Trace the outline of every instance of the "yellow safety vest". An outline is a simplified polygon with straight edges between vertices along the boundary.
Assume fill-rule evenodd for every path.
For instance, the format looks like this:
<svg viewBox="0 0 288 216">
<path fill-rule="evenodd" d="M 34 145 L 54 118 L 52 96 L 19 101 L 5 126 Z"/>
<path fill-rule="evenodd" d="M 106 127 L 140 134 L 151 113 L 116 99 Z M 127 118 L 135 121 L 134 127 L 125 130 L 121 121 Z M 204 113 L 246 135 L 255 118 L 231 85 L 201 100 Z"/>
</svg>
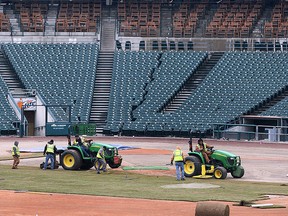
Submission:
<svg viewBox="0 0 288 216">
<path fill-rule="evenodd" d="M 174 161 L 176 162 L 183 161 L 182 152 L 180 149 L 176 149 L 178 150 L 175 150 L 173 154 L 174 154 Z"/>
<path fill-rule="evenodd" d="M 16 148 L 16 153 L 19 157 L 20 156 L 20 152 L 19 147 L 14 145 L 12 148 L 12 156 L 16 155 L 15 154 L 14 152 L 14 148 Z"/>
<path fill-rule="evenodd" d="M 203 144 L 203 150 L 206 151 L 207 151 L 207 146 L 206 145 L 208 144 L 204 143 Z M 197 146 L 200 150 L 200 145 L 198 144 L 197 145 Z"/>
<path fill-rule="evenodd" d="M 80 136 L 81 141 L 84 146 L 88 147 L 88 143 L 86 141 L 85 143 L 85 138 L 81 137 Z M 73 142 L 73 145 L 78 145 L 78 141 L 77 143 L 76 138 Z"/>
<path fill-rule="evenodd" d="M 52 144 L 47 144 L 46 154 L 47 153 L 52 153 L 53 155 L 54 151 L 54 146 L 56 145 Z"/>
<path fill-rule="evenodd" d="M 103 158 L 100 153 L 100 148 L 99 150 L 96 157 L 100 159 L 104 159 Z M 105 158 L 105 154 L 103 148 L 102 151 L 103 149 L 102 153 Z"/>
</svg>

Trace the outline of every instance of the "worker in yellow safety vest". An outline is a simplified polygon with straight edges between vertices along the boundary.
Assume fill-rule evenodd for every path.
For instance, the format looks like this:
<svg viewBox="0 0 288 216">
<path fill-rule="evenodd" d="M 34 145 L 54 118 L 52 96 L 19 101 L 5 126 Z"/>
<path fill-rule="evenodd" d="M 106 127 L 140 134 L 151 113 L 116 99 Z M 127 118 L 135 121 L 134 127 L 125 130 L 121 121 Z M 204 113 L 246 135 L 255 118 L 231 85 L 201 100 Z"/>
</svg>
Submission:
<svg viewBox="0 0 288 216">
<path fill-rule="evenodd" d="M 173 165 L 173 161 L 175 162 L 176 170 L 176 179 L 178 182 L 181 178 L 181 180 L 185 180 L 184 175 L 184 155 L 180 147 L 178 146 L 177 146 L 172 155 L 171 160 L 171 165 Z"/>
<path fill-rule="evenodd" d="M 100 174 L 100 169 L 102 169 L 104 173 L 105 171 L 106 173 L 106 168 L 107 164 L 105 160 L 105 156 L 106 146 L 102 146 L 104 147 L 100 148 L 98 152 L 96 158 L 97 156 L 97 162 L 96 160 L 97 166 L 97 174 Z"/>
<path fill-rule="evenodd" d="M 73 145 L 79 145 L 83 152 L 86 157 L 92 156 L 88 146 L 89 144 L 92 140 L 92 139 L 89 140 L 79 136 L 80 135 L 75 135 L 75 138 L 73 142 Z"/>
<path fill-rule="evenodd" d="M 209 145 L 203 142 L 203 139 L 200 138 L 198 141 L 198 145 L 197 143 L 195 151 L 200 152 L 201 152 L 203 156 L 205 159 L 206 163 L 208 163 L 208 164 L 212 162 L 209 157 L 212 153 L 212 152 L 207 149 L 210 148 L 214 148 L 214 146 Z"/>
<path fill-rule="evenodd" d="M 54 143 L 54 140 L 50 140 L 46 145 L 44 149 L 43 155 L 46 155 L 44 167 L 43 169 L 46 170 L 48 165 L 49 159 L 51 163 L 51 170 L 55 169 L 54 168 L 55 162 L 55 154 L 57 150 L 57 149 Z"/>
<path fill-rule="evenodd" d="M 94 140 L 90 139 L 88 139 L 82 136 L 76 135 L 75 134 L 75 138 L 73 142 L 73 145 L 82 145 L 82 144 L 86 147 L 88 148 L 90 143 Z M 68 139 L 68 145 L 69 143 L 69 137 Z M 71 142 L 71 137 L 70 140 Z"/>
<path fill-rule="evenodd" d="M 20 164 L 20 153 L 19 146 L 18 148 L 19 142 L 17 141 L 15 141 L 13 146 L 12 148 L 13 164 L 12 169 L 17 169 L 18 167 L 19 162 Z"/>
</svg>

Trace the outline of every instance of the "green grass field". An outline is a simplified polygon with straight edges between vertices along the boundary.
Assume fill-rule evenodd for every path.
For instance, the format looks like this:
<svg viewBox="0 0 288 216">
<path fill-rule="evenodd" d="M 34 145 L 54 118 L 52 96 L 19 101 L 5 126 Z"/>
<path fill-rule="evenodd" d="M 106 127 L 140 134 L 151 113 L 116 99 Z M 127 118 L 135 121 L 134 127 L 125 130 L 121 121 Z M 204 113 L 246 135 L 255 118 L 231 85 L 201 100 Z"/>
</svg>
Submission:
<svg viewBox="0 0 288 216">
<path fill-rule="evenodd" d="M 21 159 L 37 158 L 42 157 L 43 157 L 43 153 L 21 153 Z M 0 157 L 0 161 L 2 161 L 11 160 L 12 156 L 9 155 L 9 156 Z"/>
<path fill-rule="evenodd" d="M 103 174 L 97 175 L 94 169 L 86 171 L 66 171 L 61 169 L 57 170 L 42 170 L 36 167 L 21 167 L 16 170 L 12 170 L 10 166 L 0 165 L 0 189 L 3 190 L 29 191 L 38 192 L 79 194 L 108 196 L 152 199 L 193 201 L 208 200 L 231 201 L 239 202 L 241 200 L 247 200 L 251 201 L 261 199 L 263 199 L 263 195 L 270 194 L 277 194 L 288 195 L 288 184 L 265 183 L 240 181 L 233 179 L 220 180 L 210 179 L 188 179 L 184 182 L 177 182 L 174 177 L 161 176 L 149 176 L 138 174 L 134 174 L 127 171 L 111 170 Z M 171 184 L 187 184 L 189 183 L 207 183 L 221 186 L 220 188 L 208 189 L 169 189 L 161 188 L 161 186 Z"/>
</svg>

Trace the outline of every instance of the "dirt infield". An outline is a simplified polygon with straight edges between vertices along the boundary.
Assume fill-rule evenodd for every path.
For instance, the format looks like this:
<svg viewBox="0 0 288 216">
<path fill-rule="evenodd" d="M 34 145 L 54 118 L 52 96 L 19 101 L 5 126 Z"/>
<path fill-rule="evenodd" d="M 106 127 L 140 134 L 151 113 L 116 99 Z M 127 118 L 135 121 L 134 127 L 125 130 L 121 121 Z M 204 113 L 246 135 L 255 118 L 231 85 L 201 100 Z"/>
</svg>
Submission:
<svg viewBox="0 0 288 216">
<path fill-rule="evenodd" d="M 143 199 L 135 199 L 91 196 L 81 195 L 48 194 L 42 193 L 22 193 L 10 191 L 0 191 L 0 215 L 11 216 L 29 215 L 46 216 L 56 215 L 59 216 L 75 215 L 80 216 L 94 215 L 111 216 L 145 216 L 150 215 L 154 216 L 173 215 L 195 215 L 195 210 L 197 203 L 190 202 L 176 201 L 147 200 Z M 256 216 L 270 216 L 274 215 L 281 216 L 288 216 L 288 208 L 270 209 L 259 209 L 248 207 L 243 207 L 235 206 L 231 203 L 225 202 L 221 202 L 230 206 L 230 216 L 247 216 L 251 215 Z M 261 201 L 261 203 L 271 203 L 288 206 L 288 197 L 281 197 L 270 200 Z"/>
<path fill-rule="evenodd" d="M 89 215 L 174 215 L 194 215 L 197 203 L 178 201 L 167 201 L 121 198 L 75 195 L 35 193 L 22 193 L 11 191 L 0 191 L 0 215 Z M 284 143 L 279 144 L 273 143 L 246 142 L 207 140 L 207 143 L 212 144 L 218 149 L 230 151 L 241 156 L 243 165 L 245 169 L 245 175 L 241 180 L 245 181 L 288 182 L 286 175 L 288 172 L 288 145 Z M 176 145 L 180 145 L 186 154 L 188 148 L 187 139 L 175 138 L 147 138 L 103 137 L 92 137 L 96 141 L 111 144 L 130 145 L 139 149 L 135 149 L 119 151 L 123 158 L 123 166 L 167 166 L 171 170 L 135 170 L 130 172 L 142 173 L 147 175 L 168 176 L 175 176 L 175 171 L 173 167 L 167 165 L 170 161 L 171 154 Z M 271 203 L 286 206 L 286 208 L 274 209 L 258 209 L 246 207 L 233 206 L 233 203 L 223 202 L 230 206 L 230 215 L 235 216 L 249 215 L 260 216 L 270 216 L 274 215 L 281 216 L 288 216 L 288 196 L 284 197 L 274 197 L 270 200 L 262 200 L 258 203 Z M 20 141 L 20 148 L 43 148 L 45 144 L 52 137 L 15 138 L 5 137 L 0 140 L 0 156 L 6 156 L 10 155 L 9 151 L 15 139 Z M 43 161 L 43 157 L 39 159 L 22 159 L 19 166 L 39 166 L 39 161 Z M 66 139 L 63 137 L 53 137 L 57 146 L 66 146 Z M 11 164 L 11 161 L 2 161 L 0 164 Z M 226 178 L 233 178 L 229 176 Z"/>
</svg>

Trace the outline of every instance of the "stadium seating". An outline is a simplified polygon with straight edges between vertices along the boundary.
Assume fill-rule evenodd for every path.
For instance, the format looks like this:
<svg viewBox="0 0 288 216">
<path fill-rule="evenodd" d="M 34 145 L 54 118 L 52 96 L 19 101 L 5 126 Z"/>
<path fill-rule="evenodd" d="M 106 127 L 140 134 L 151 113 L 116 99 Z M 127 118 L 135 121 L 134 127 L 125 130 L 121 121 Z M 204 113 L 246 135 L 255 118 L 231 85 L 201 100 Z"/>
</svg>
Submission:
<svg viewBox="0 0 288 216">
<path fill-rule="evenodd" d="M 271 17 L 271 21 L 267 21 L 264 26 L 264 36 L 270 38 L 270 37 L 274 38 L 278 38 L 278 37 L 282 38 L 283 37 L 287 37 L 288 33 L 287 11 L 288 7 L 288 3 L 285 1 L 278 1 L 275 5 L 273 9 Z"/>
<path fill-rule="evenodd" d="M 10 32 L 11 30 L 11 25 L 9 19 L 6 15 L 7 14 L 1 13 L 0 14 L 0 32 Z"/>
<path fill-rule="evenodd" d="M 202 1 L 201 3 L 195 4 L 188 3 L 184 1 L 180 6 L 178 10 L 174 11 L 172 24 L 173 26 L 173 36 L 176 37 L 193 37 L 196 30 L 196 28 L 199 24 L 199 20 L 204 17 L 208 6 L 209 5 L 207 1 Z"/>
<path fill-rule="evenodd" d="M 110 97 L 109 109 L 106 129 L 115 132 L 119 132 L 121 125 L 125 131 L 133 130 L 137 131 L 152 130 L 158 127 L 158 124 L 153 125 L 152 123 L 148 126 L 146 122 L 153 122 L 153 115 L 163 115 L 157 112 L 177 91 L 194 71 L 197 66 L 205 57 L 208 53 L 196 52 L 167 52 L 163 53 L 157 52 L 117 52 L 114 59 L 113 76 Z"/>
<path fill-rule="evenodd" d="M 209 24 L 206 29 L 206 36 L 211 37 L 249 37 L 254 26 L 257 20 L 259 19 L 263 9 L 264 2 L 260 1 L 254 2 L 250 2 L 246 1 L 242 2 L 225 2 L 221 3 L 213 17 L 212 21 Z"/>
<path fill-rule="evenodd" d="M 61 3 L 60 6 L 58 16 L 56 22 L 56 31 L 59 32 L 97 32 L 98 30 L 98 26 L 100 21 L 101 13 L 101 4 L 99 3 Z"/>
<path fill-rule="evenodd" d="M 279 102 L 278 103 L 267 110 L 261 113 L 260 115 L 263 116 L 277 116 L 284 117 L 288 116 L 288 108 L 287 110 L 288 97 L 285 97 L 284 99 Z"/>
<path fill-rule="evenodd" d="M 15 13 L 20 15 L 19 16 L 22 31 L 27 32 L 43 32 L 44 30 L 45 17 L 46 17 L 48 9 L 48 4 L 40 3 L 42 4 L 28 2 L 24 3 L 20 2 L 22 3 L 16 3 L 15 6 Z"/>
<path fill-rule="evenodd" d="M 139 3 L 127 1 L 127 2 L 118 3 L 118 21 L 120 22 L 119 27 L 120 34 L 127 36 L 155 37 L 160 36 L 159 25 L 160 27 L 160 4 L 156 3 Z"/>
<path fill-rule="evenodd" d="M 106 129 L 107 130 L 118 132 L 120 127 L 122 123 L 126 123 L 131 121 L 131 113 L 134 106 L 138 106 L 143 98 L 145 94 L 144 88 L 149 82 L 151 74 L 153 69 L 157 67 L 159 54 L 158 52 L 132 52 L 117 51 L 114 56 L 113 75 L 112 79 L 108 113 Z"/>
<path fill-rule="evenodd" d="M 17 117 L 13 109 L 9 103 L 7 99 L 8 89 L 7 85 L 0 75 L 0 135 L 12 134 L 11 133 L 11 131 L 15 131 L 15 129 L 14 124 L 20 121 Z M 14 132 L 14 133 L 15 134 L 17 132 Z"/>
<path fill-rule="evenodd" d="M 79 121 L 88 122 L 89 118 L 93 91 L 94 81 L 96 73 L 96 68 L 98 52 L 98 45 L 94 44 L 4 44 L 3 48 L 11 64 L 26 88 L 29 89 L 36 89 L 47 105 L 72 105 L 72 121 Z M 67 121 L 68 113 L 65 113 L 64 109 L 59 107 L 50 108 L 57 121 Z"/>
<path fill-rule="evenodd" d="M 288 77 L 287 72 L 288 67 L 285 63 L 287 59 L 286 53 L 238 52 L 227 52 L 210 72 L 202 83 L 178 109 L 173 113 L 162 113 L 161 111 L 173 96 L 197 68 L 208 53 L 196 52 L 166 52 L 162 53 L 154 52 L 142 52 L 138 53 L 134 52 L 118 52 L 115 58 L 113 80 L 114 84 L 111 93 L 107 125 L 106 130 L 112 132 L 117 133 L 121 131 L 128 134 L 133 133 L 150 133 L 157 135 L 167 132 L 166 134 L 186 132 L 190 130 L 204 132 L 212 128 L 214 123 L 227 123 L 237 118 L 256 106 L 258 106 L 281 89 L 286 86 Z"/>
</svg>

